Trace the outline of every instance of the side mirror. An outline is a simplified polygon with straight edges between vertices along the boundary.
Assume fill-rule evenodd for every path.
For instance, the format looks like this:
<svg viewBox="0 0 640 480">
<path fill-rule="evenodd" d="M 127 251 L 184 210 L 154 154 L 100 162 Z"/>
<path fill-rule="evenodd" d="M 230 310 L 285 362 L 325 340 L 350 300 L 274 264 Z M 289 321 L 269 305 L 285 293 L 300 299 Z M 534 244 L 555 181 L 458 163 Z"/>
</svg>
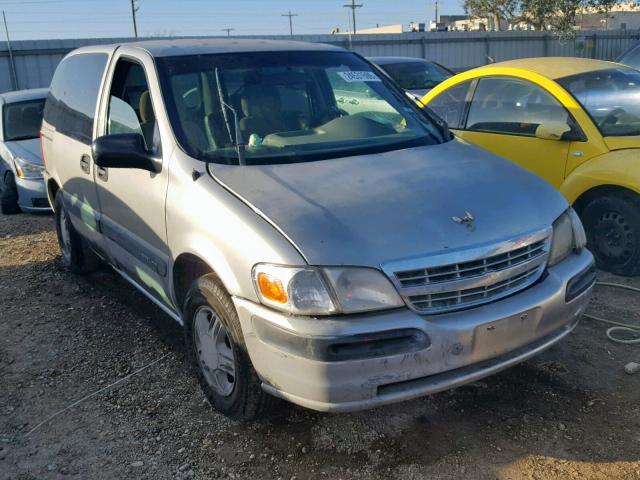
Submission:
<svg viewBox="0 0 640 480">
<path fill-rule="evenodd" d="M 108 168 L 127 168 L 144 170 L 155 173 L 161 172 L 161 162 L 150 154 L 146 149 L 144 138 L 140 134 L 132 133 L 116 134 L 103 136 L 98 138 L 93 142 L 92 151 L 94 161 L 99 167 Z"/>
<path fill-rule="evenodd" d="M 548 122 L 539 125 L 536 130 L 535 134 L 537 138 L 548 140 L 556 140 L 558 141 L 568 139 L 564 136 L 570 132 L 571 132 L 571 127 L 567 123 L 563 122 Z"/>
</svg>

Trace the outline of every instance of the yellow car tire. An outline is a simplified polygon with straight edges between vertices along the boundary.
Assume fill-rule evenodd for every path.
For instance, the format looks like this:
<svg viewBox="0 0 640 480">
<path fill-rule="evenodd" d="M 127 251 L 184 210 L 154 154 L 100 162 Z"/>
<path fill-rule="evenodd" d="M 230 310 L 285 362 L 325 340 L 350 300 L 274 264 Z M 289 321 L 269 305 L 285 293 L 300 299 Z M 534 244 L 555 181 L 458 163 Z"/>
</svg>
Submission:
<svg viewBox="0 0 640 480">
<path fill-rule="evenodd" d="M 617 192 L 600 196 L 592 200 L 582 209 L 581 216 L 588 238 L 588 247 L 594 255 L 599 268 L 623 276 L 635 276 L 640 274 L 640 195 L 630 192 Z"/>
</svg>

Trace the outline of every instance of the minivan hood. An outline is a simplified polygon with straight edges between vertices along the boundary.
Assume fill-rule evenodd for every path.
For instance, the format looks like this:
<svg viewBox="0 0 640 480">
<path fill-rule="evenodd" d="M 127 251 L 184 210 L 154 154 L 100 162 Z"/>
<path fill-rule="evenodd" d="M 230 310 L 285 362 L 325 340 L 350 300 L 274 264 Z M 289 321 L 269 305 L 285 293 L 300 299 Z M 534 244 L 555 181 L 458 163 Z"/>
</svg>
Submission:
<svg viewBox="0 0 640 480">
<path fill-rule="evenodd" d="M 567 207 L 566 201 L 547 183 L 514 164 L 477 147 L 464 144 L 457 140 L 442 145 L 421 147 L 384 153 L 304 163 L 258 166 L 241 166 L 211 165 L 210 171 L 214 178 L 266 217 L 290 239 L 311 265 L 357 265 L 377 267 L 388 261 L 417 257 L 505 240 L 549 226 Z M 453 221 L 452 216 L 463 216 L 467 210 L 475 219 L 474 231 Z"/>
<path fill-rule="evenodd" d="M 37 138 L 33 139 L 16 141 L 8 141 L 4 143 L 6 147 L 15 157 L 19 157 L 33 163 L 42 164 L 40 146 L 40 140 Z"/>
</svg>

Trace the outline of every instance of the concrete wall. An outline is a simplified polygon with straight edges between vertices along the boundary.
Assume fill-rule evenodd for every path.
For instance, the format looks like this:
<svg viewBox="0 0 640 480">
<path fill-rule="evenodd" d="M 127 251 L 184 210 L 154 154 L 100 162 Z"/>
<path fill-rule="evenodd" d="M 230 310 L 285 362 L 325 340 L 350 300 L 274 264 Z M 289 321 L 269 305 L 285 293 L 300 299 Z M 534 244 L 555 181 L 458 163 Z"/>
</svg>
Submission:
<svg viewBox="0 0 640 480">
<path fill-rule="evenodd" d="M 396 55 L 427 58 L 459 71 L 496 61 L 537 56 L 576 56 L 612 60 L 634 43 L 640 39 L 640 31 L 636 30 L 623 31 L 577 32 L 575 40 L 561 40 L 549 32 L 430 32 L 395 34 L 357 35 L 296 35 L 295 40 L 328 43 L 343 46 L 366 56 Z M 130 38 L 121 39 L 112 38 L 108 39 L 85 39 L 12 42 L 12 48 L 18 89 L 42 87 L 48 86 L 58 63 L 67 52 L 83 45 L 113 43 L 134 40 Z M 0 93 L 15 89 L 12 81 L 13 71 L 6 45 L 0 46 Z M 274 36 L 268 38 L 289 40 L 288 36 Z"/>
</svg>

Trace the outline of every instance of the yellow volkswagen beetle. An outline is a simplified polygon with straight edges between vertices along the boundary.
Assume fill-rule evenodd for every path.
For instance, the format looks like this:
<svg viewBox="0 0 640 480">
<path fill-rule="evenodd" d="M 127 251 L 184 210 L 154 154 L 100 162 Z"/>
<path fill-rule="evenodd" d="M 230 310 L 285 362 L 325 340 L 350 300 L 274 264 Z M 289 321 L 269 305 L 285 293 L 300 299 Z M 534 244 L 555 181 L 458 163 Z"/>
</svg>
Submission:
<svg viewBox="0 0 640 480">
<path fill-rule="evenodd" d="M 544 178 L 558 189 L 580 214 L 586 229 L 589 245 L 600 267 L 618 274 L 632 276 L 640 273 L 640 72 L 616 63 L 578 58 L 534 58 L 497 63 L 465 72 L 438 84 L 421 101 L 444 119 L 458 136 L 515 162 Z"/>
</svg>

